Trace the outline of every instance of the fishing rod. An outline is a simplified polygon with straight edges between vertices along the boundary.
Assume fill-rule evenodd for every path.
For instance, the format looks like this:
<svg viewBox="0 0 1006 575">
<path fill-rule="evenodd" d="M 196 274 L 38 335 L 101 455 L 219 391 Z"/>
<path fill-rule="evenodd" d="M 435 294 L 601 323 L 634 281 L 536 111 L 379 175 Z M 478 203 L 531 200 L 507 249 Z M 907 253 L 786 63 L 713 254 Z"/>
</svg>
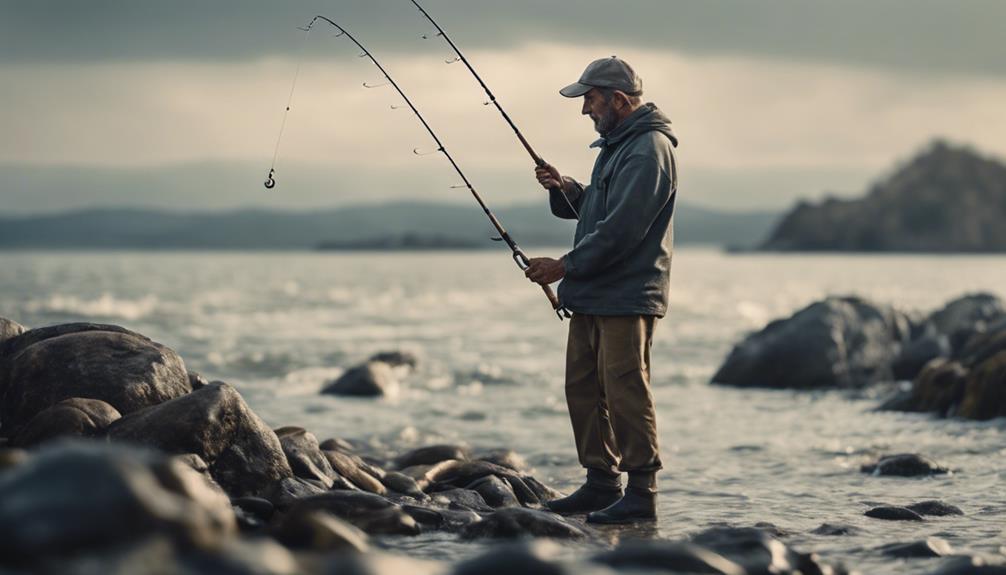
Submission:
<svg viewBox="0 0 1006 575">
<path fill-rule="evenodd" d="M 546 161 L 536 153 L 530 144 L 498 101 L 496 97 L 460 50 L 444 30 L 416 0 L 410 0 L 420 12 L 437 30 L 437 36 L 442 37 L 456 54 L 456 58 L 444 62 L 448 64 L 461 61 L 475 78 L 489 99 L 484 105 L 493 104 L 513 131 L 522 145 L 531 157 L 537 167 L 542 168 L 548 165 Z M 579 220 L 579 214 L 569 198 L 561 188 L 561 183 L 559 187 L 550 188 L 550 192 L 556 192 L 562 195 L 573 214 Z M 423 39 L 429 39 L 429 35 L 423 35 Z"/>
<path fill-rule="evenodd" d="M 389 85 L 393 87 L 412 111 L 437 145 L 436 151 L 443 154 L 460 177 L 498 233 L 500 240 L 505 242 L 511 250 L 513 260 L 521 270 L 526 270 L 530 265 L 530 260 L 505 229 L 501 223 L 488 207 L 429 124 L 404 92 L 377 59 L 353 36 L 344 28 L 332 20 L 322 15 L 316 15 L 302 30 L 309 34 L 316 22 L 323 21 L 334 27 L 338 32 L 335 37 L 344 36 L 355 44 L 361 51 L 360 57 L 366 57 L 380 70 Z M 548 284 L 540 285 L 560 320 L 571 317 L 570 312 L 561 306 L 555 294 Z M 270 189 L 275 186 L 274 167 L 270 171 L 264 186 Z M 386 84 L 374 85 L 364 83 L 364 87 L 375 88 Z M 416 148 L 412 152 L 417 155 L 425 155 Z M 289 101 L 285 112 L 289 113 Z"/>
</svg>

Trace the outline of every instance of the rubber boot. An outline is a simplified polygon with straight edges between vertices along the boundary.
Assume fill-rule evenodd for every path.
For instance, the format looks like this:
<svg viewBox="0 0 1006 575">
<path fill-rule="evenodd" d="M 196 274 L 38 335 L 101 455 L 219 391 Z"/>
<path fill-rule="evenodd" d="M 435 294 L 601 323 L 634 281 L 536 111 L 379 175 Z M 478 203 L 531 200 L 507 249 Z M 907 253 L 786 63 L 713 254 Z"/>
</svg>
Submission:
<svg viewBox="0 0 1006 575">
<path fill-rule="evenodd" d="M 656 494 L 646 490 L 642 490 L 633 487 L 629 487 L 622 498 L 608 507 L 588 514 L 586 519 L 588 523 L 609 524 L 620 524 L 656 520 Z"/>
<path fill-rule="evenodd" d="M 588 469 L 586 483 L 570 495 L 566 497 L 550 501 L 545 504 L 550 511 L 561 514 L 568 514 L 587 513 L 600 510 L 610 506 L 621 498 L 623 493 L 618 475 L 612 475 L 599 470 Z"/>
</svg>

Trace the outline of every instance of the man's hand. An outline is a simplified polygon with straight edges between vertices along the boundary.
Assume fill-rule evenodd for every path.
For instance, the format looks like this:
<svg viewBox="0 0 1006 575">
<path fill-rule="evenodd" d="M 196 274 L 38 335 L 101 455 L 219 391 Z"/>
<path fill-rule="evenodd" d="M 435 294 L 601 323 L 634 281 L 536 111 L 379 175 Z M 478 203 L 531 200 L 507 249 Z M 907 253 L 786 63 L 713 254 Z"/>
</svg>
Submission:
<svg viewBox="0 0 1006 575">
<path fill-rule="evenodd" d="M 563 187 L 563 181 L 561 176 L 557 169 L 549 164 L 546 164 L 542 167 L 537 167 L 535 170 L 535 175 L 540 184 L 547 190 L 555 188 L 562 189 Z"/>
<path fill-rule="evenodd" d="M 565 271 L 563 261 L 561 258 L 557 260 L 552 258 L 545 257 L 529 259 L 529 266 L 525 271 L 525 275 L 533 282 L 543 285 L 547 285 L 555 282 L 563 278 Z"/>
</svg>

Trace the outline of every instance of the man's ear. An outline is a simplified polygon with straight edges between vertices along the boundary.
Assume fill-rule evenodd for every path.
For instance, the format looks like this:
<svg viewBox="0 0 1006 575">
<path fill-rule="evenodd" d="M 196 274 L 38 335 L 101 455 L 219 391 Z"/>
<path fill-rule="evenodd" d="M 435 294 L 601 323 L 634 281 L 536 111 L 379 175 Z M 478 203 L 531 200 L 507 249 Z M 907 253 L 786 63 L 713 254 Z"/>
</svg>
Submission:
<svg viewBox="0 0 1006 575">
<path fill-rule="evenodd" d="M 613 99 L 619 103 L 615 107 L 620 110 L 630 106 L 631 104 L 629 97 L 623 92 L 619 90 L 615 90 L 613 93 Z"/>
</svg>

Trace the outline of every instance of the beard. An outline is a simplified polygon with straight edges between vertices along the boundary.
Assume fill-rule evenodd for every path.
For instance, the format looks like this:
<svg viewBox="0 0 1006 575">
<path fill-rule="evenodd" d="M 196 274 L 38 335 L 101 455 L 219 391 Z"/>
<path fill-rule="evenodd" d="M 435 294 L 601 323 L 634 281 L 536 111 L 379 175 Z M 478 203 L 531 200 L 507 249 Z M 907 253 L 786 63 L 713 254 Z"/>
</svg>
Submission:
<svg viewBox="0 0 1006 575">
<path fill-rule="evenodd" d="M 603 137 L 607 136 L 618 124 L 618 117 L 613 107 L 607 107 L 601 115 L 594 119 L 595 130 Z"/>
</svg>

